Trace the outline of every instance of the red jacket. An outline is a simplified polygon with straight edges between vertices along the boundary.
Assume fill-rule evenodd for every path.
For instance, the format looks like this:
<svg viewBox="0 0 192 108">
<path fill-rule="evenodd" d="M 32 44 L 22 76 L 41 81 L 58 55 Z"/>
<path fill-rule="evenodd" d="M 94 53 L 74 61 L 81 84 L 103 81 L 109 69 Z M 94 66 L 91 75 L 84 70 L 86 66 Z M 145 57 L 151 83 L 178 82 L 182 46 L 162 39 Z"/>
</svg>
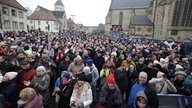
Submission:
<svg viewBox="0 0 192 108">
<path fill-rule="evenodd" d="M 33 69 L 29 69 L 31 70 L 25 71 L 23 70 L 19 71 L 17 78 L 18 91 L 19 90 L 20 92 L 23 88 L 28 87 L 24 85 L 24 81 L 31 81 L 34 75 L 36 75 L 36 71 Z"/>
</svg>

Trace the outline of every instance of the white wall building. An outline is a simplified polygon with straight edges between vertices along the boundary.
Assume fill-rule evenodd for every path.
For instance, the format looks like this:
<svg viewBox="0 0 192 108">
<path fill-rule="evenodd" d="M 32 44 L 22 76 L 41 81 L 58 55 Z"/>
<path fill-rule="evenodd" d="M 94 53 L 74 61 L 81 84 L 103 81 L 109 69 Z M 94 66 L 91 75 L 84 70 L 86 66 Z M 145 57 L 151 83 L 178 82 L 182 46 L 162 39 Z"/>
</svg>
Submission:
<svg viewBox="0 0 192 108">
<path fill-rule="evenodd" d="M 47 31 L 54 32 L 59 32 L 59 30 L 63 30 L 63 29 L 67 28 L 67 20 L 64 7 L 63 2 L 62 4 L 61 0 L 59 0 L 55 3 L 54 7 L 54 11 L 51 11 L 40 6 L 37 6 L 37 7 L 33 13 L 29 16 L 28 17 L 28 21 L 27 21 L 28 26 L 28 30 L 39 30 L 49 32 Z"/>
<path fill-rule="evenodd" d="M 27 10 L 20 4 L 15 0 L 0 0 L 0 14 L 1 12 L 0 19 L 0 29 L 4 31 L 23 31 L 21 30 L 27 31 Z"/>
</svg>

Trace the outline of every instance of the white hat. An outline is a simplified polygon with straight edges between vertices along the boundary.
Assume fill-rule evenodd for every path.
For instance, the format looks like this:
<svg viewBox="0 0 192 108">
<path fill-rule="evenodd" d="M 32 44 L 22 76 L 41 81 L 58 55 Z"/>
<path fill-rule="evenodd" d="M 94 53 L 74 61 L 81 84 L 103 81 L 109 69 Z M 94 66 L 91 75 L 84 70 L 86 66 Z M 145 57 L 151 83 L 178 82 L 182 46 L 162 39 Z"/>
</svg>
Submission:
<svg viewBox="0 0 192 108">
<path fill-rule="evenodd" d="M 75 61 L 79 60 L 83 60 L 82 59 L 80 55 L 76 55 L 78 56 L 75 58 Z"/>
<path fill-rule="evenodd" d="M 15 72 L 7 72 L 9 73 L 4 74 L 8 76 L 10 80 L 14 79 L 17 75 L 19 73 Z"/>
<path fill-rule="evenodd" d="M 3 76 L 0 76 L 0 84 L 2 82 L 3 78 Z"/>
<path fill-rule="evenodd" d="M 158 64 L 159 63 L 156 59 L 153 63 L 154 64 Z"/>
<path fill-rule="evenodd" d="M 43 72 L 46 72 L 46 68 L 44 66 L 40 66 L 36 68 L 36 71 L 43 70 Z"/>
<path fill-rule="evenodd" d="M 184 69 L 181 65 L 177 64 L 175 70 L 182 69 Z"/>
<path fill-rule="evenodd" d="M 160 62 L 165 62 L 165 59 L 164 58 L 160 58 Z"/>
<path fill-rule="evenodd" d="M 83 69 L 83 71 L 85 74 L 86 75 L 90 74 L 91 72 L 90 73 L 90 68 L 87 66 L 86 65 Z"/>
<path fill-rule="evenodd" d="M 179 72 L 175 72 L 175 76 L 180 75 L 188 76 L 187 75 L 184 71 L 177 71 Z"/>
<path fill-rule="evenodd" d="M 164 73 L 160 71 L 159 70 L 156 76 L 158 78 L 162 77 L 163 74 L 164 76 Z"/>
<path fill-rule="evenodd" d="M 117 56 L 117 53 L 116 52 L 112 52 L 111 55 L 116 56 Z"/>
</svg>

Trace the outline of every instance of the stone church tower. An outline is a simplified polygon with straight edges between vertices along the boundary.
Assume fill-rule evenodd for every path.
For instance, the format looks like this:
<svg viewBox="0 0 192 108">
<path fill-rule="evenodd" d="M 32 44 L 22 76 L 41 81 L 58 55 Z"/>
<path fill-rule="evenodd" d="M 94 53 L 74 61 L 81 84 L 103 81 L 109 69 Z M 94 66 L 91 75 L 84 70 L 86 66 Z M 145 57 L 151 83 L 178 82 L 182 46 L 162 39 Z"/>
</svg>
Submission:
<svg viewBox="0 0 192 108">
<path fill-rule="evenodd" d="M 62 33 L 67 27 L 67 18 L 65 10 L 65 7 L 61 0 L 57 0 L 55 4 L 54 5 L 54 11 L 52 11 L 52 12 L 60 22 L 61 24 L 62 22 L 62 26 L 60 26 L 60 29 Z"/>
<path fill-rule="evenodd" d="M 65 11 L 65 8 L 61 0 L 57 0 L 57 1 L 54 5 L 54 11 Z"/>
</svg>

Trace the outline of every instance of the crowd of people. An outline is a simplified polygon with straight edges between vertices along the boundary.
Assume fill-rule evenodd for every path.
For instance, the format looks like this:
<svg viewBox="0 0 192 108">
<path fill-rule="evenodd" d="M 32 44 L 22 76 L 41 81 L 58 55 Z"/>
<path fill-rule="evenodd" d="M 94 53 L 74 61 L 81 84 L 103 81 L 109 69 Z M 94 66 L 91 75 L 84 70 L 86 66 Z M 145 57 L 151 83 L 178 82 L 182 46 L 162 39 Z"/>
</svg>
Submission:
<svg viewBox="0 0 192 108">
<path fill-rule="evenodd" d="M 192 60 L 188 59 L 184 50 L 183 43 L 168 44 L 164 42 L 156 42 L 147 40 L 143 41 L 139 39 L 116 39 L 99 35 L 93 35 L 87 36 L 84 34 L 70 34 L 70 32 L 62 33 L 52 33 L 34 32 L 28 33 L 23 31 L 19 32 L 5 32 L 0 38 L 0 108 L 51 108 L 52 98 L 54 99 L 55 107 L 62 108 L 159 108 L 159 102 L 157 94 L 180 94 L 190 96 L 192 95 Z"/>
</svg>

